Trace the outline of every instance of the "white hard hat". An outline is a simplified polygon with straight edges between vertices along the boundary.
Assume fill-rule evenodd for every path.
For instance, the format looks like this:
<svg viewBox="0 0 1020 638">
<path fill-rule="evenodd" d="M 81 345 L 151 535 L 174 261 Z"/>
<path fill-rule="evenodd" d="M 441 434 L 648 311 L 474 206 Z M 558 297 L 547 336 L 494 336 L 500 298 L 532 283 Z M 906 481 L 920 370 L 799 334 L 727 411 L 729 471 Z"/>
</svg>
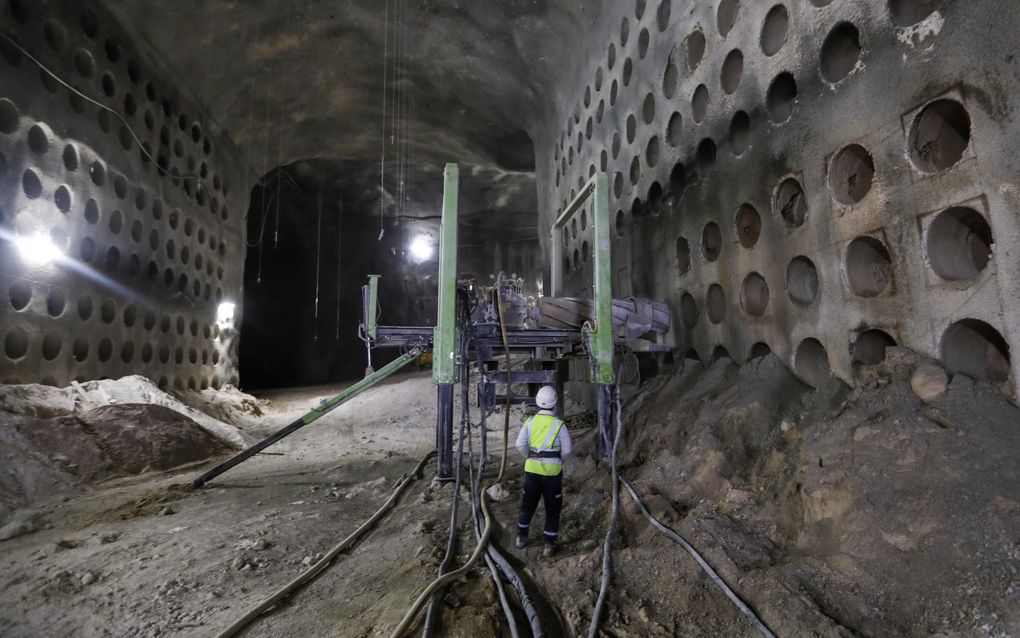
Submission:
<svg viewBox="0 0 1020 638">
<path fill-rule="evenodd" d="M 557 394 L 555 388 L 549 384 L 541 388 L 537 394 L 536 399 L 536 403 L 540 409 L 551 409 L 555 407 L 557 400 Z"/>
</svg>

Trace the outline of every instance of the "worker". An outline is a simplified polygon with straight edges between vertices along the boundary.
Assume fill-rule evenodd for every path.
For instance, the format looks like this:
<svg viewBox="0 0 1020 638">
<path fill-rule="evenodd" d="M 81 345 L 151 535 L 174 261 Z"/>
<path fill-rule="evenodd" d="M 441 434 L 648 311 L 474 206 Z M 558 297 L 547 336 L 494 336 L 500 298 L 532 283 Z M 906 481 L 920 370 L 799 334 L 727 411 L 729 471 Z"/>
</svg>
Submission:
<svg viewBox="0 0 1020 638">
<path fill-rule="evenodd" d="M 517 438 L 516 449 L 526 458 L 522 501 L 520 507 L 516 547 L 522 550 L 528 543 L 530 523 L 540 500 L 543 500 L 546 513 L 543 556 L 548 557 L 553 555 L 557 548 L 560 515 L 562 506 L 562 460 L 571 454 L 572 443 L 567 427 L 553 412 L 557 402 L 557 393 L 553 387 L 548 385 L 541 388 L 536 397 L 536 404 L 540 408 L 537 414 L 526 421 Z"/>
</svg>

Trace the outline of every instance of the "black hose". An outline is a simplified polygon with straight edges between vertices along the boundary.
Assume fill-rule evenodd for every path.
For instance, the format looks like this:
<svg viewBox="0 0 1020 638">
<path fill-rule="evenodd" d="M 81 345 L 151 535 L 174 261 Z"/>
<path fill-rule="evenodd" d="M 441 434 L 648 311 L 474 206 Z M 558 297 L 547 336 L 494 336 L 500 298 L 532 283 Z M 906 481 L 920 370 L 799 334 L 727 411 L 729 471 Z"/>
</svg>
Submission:
<svg viewBox="0 0 1020 638">
<path fill-rule="evenodd" d="M 616 532 L 619 513 L 619 475 L 617 461 L 617 453 L 622 436 L 621 402 L 618 385 L 615 390 L 616 430 L 614 441 L 611 446 L 611 475 L 612 503 L 610 519 L 604 542 L 603 553 L 602 578 L 600 590 L 593 612 L 588 633 L 589 638 L 595 638 L 598 633 L 598 629 L 605 601 L 608 595 L 612 569 L 612 539 Z M 603 435 L 608 448 L 608 437 L 603 431 Z"/>
</svg>

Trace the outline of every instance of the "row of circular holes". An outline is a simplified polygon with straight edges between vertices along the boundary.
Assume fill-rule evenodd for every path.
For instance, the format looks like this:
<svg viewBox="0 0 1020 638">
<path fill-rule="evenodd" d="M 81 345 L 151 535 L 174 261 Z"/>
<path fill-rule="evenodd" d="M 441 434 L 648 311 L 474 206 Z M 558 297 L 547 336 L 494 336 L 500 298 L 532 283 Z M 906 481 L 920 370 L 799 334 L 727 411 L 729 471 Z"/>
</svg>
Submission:
<svg viewBox="0 0 1020 638">
<path fill-rule="evenodd" d="M 983 272 L 990 260 L 993 243 L 989 224 L 980 213 L 968 207 L 953 207 L 937 214 L 927 232 L 927 261 L 937 275 L 946 281 L 973 281 Z M 893 280 L 891 255 L 884 244 L 873 236 L 860 236 L 848 243 L 845 258 L 845 270 L 849 287 L 854 294 L 863 298 L 873 298 L 884 294 L 891 286 Z M 805 256 L 796 256 L 787 266 L 786 287 L 791 300 L 798 305 L 809 306 L 817 298 L 819 287 L 817 270 L 813 262 Z M 751 317 L 760 317 L 765 314 L 769 301 L 769 286 L 759 273 L 752 273 L 744 279 L 741 290 L 741 306 Z M 725 293 L 719 284 L 712 284 L 707 295 L 707 310 L 710 321 L 715 324 L 722 323 L 725 310 Z M 714 261 L 721 245 L 721 234 L 717 225 L 710 223 L 703 234 L 703 252 L 707 260 Z M 690 268 L 691 256 L 689 242 L 681 236 L 676 240 L 676 263 L 682 277 Z M 681 301 L 682 315 L 685 326 L 691 330 L 697 323 L 697 308 L 688 292 Z"/>
<path fill-rule="evenodd" d="M 845 22 L 836 24 L 823 45 L 822 58 L 823 77 L 835 83 L 850 73 L 856 65 L 860 52 L 859 32 L 852 24 Z M 770 86 L 767 97 L 767 106 L 771 120 L 779 124 L 789 119 L 797 93 L 796 82 L 791 74 L 784 72 L 777 77 Z M 766 17 L 761 36 L 762 48 L 766 55 L 774 55 L 785 43 L 788 14 L 782 4 L 774 6 Z M 750 117 L 743 111 L 738 111 L 731 122 L 730 133 L 731 149 L 738 157 L 745 150 L 749 141 Z M 741 77 L 743 55 L 735 48 L 727 57 L 723 67 L 722 82 L 727 93 L 735 91 Z M 703 34 L 696 30 L 687 40 L 688 60 L 695 60 L 690 66 L 696 68 L 703 56 L 705 43 Z M 695 122 L 703 121 L 707 109 L 708 101 L 707 88 L 702 84 L 696 89 L 692 103 Z M 715 158 L 714 142 L 707 138 L 699 144 L 697 155 L 701 165 L 710 164 Z M 682 119 L 679 113 L 673 113 L 667 131 L 667 138 L 672 145 L 678 145 Z M 658 136 L 650 140 L 645 155 L 650 167 L 654 167 L 658 160 Z M 646 124 L 654 117 L 654 96 L 649 92 L 643 108 Z M 640 178 L 640 160 L 635 156 L 630 167 L 631 183 L 635 184 Z M 636 121 L 632 114 L 627 121 L 628 143 L 633 142 Z M 623 191 L 622 174 L 618 173 L 614 183 L 614 193 L 619 197 Z M 664 93 L 670 97 L 669 77 L 679 77 L 667 67 Z M 619 151 L 619 134 L 614 136 L 614 160 Z M 557 168 L 557 185 L 560 172 Z"/>
<path fill-rule="evenodd" d="M 27 143 L 30 149 L 39 155 L 46 155 L 50 146 L 50 134 L 41 122 L 29 128 Z M 43 190 L 41 177 L 35 170 L 30 168 L 23 174 L 22 185 L 25 195 L 30 199 L 35 199 L 41 196 Z M 0 98 L 0 132 L 10 134 L 17 130 L 17 116 L 9 117 L 12 110 L 16 114 L 15 106 L 7 100 Z M 61 156 L 67 172 L 73 172 L 78 170 L 80 160 L 77 150 L 73 144 L 67 144 Z M 107 171 L 105 165 L 97 159 L 89 166 L 89 172 L 92 182 L 98 187 L 104 186 L 107 178 Z M 54 201 L 59 210 L 64 213 L 68 213 L 72 205 L 70 190 L 65 186 L 61 186 L 55 191 Z M 123 175 L 113 173 L 114 192 L 119 199 L 126 200 L 128 192 L 128 184 Z M 137 209 L 143 209 L 147 201 L 146 191 L 140 187 L 136 192 L 135 203 Z M 161 216 L 162 204 L 158 199 L 153 201 L 153 214 L 157 219 Z M 189 217 L 185 223 L 185 234 L 190 236 L 195 224 Z M 169 216 L 172 229 L 176 230 L 176 220 L 178 216 L 176 211 Z M 225 255 L 226 243 L 221 241 L 219 247 L 221 255 Z M 0 175 L 6 171 L 6 159 L 0 165 Z M 211 247 L 215 249 L 215 235 L 209 234 Z M 198 229 L 199 237 L 204 237 L 206 232 L 203 226 Z"/>
<path fill-rule="evenodd" d="M 941 98 L 927 104 L 914 119 L 908 138 L 909 154 L 916 168 L 926 174 L 947 170 L 961 161 L 970 143 L 971 129 L 970 118 L 962 104 L 952 99 Z M 874 162 L 869 152 L 859 145 L 853 144 L 844 148 L 834 156 L 829 169 L 828 185 L 833 198 L 840 204 L 851 206 L 863 200 L 870 191 L 875 171 Z M 807 204 L 803 188 L 795 177 L 786 177 L 775 191 L 773 209 L 793 228 L 803 225 L 807 216 Z M 671 178 L 675 191 L 683 186 L 683 165 L 678 163 Z M 618 196 L 622 191 L 622 176 L 618 173 L 613 186 Z M 700 161 L 707 162 L 706 155 L 714 156 L 714 151 L 705 151 L 703 145 L 698 152 Z M 649 201 L 654 200 L 653 191 L 660 187 L 656 181 L 650 190 Z M 618 211 L 618 233 L 623 226 L 622 211 Z M 640 200 L 636 200 L 634 215 L 639 217 Z M 960 279 L 964 277 L 947 277 L 939 273 L 946 279 Z"/>
<path fill-rule="evenodd" d="M 822 66 L 823 75 L 833 84 L 853 70 L 860 52 L 859 34 L 855 26 L 847 22 L 836 24 L 823 45 Z M 778 53 L 786 43 L 789 25 L 789 13 L 784 4 L 777 4 L 767 13 L 762 25 L 759 40 L 762 51 L 768 58 Z M 890 0 L 890 18 L 899 26 L 908 26 L 918 22 L 941 6 L 941 0 Z M 688 70 L 693 73 L 703 59 L 707 43 L 702 31 L 696 28 L 684 41 Z M 723 67 L 722 82 L 727 93 L 735 92 L 742 70 L 743 55 L 737 48 L 728 54 Z M 720 33 L 724 38 L 734 26 L 739 9 L 739 0 L 723 0 L 718 7 L 717 22 Z M 679 76 L 672 62 L 667 68 L 664 84 L 664 93 L 669 99 Z M 660 32 L 666 30 L 671 12 L 671 0 L 663 0 L 658 11 Z M 648 42 L 647 29 L 642 29 L 639 45 L 639 57 L 644 58 Z M 621 24 L 621 45 L 625 47 L 629 32 L 629 21 L 624 17 Z M 596 91 L 601 89 L 602 66 L 596 70 Z M 609 66 L 611 70 L 615 60 L 615 45 L 610 44 Z M 591 104 L 591 85 L 585 89 L 584 107 Z M 580 122 L 580 104 L 575 110 L 574 120 Z M 566 135 L 561 135 L 558 151 L 562 151 Z M 817 6 L 824 6 L 829 3 L 820 0 L 813 2 Z"/>
<path fill-rule="evenodd" d="M 65 28 L 57 20 L 46 20 L 43 26 L 43 37 L 54 53 L 61 54 L 66 47 L 67 34 Z M 74 58 L 74 67 L 83 78 L 91 78 L 95 72 L 94 56 L 87 49 L 81 48 L 76 51 Z M 83 33 L 90 39 L 94 39 L 98 34 L 98 20 L 93 12 L 85 8 L 82 13 L 80 20 Z M 196 144 L 202 143 L 203 152 L 207 157 L 212 151 L 212 143 L 207 135 L 203 136 L 201 124 L 196 121 L 191 124 L 191 139 Z M 105 44 L 107 59 L 113 64 L 119 64 L 122 54 L 122 46 L 111 39 L 106 39 Z M 21 0 L 11 0 L 8 5 L 13 16 L 21 23 L 26 23 L 29 18 L 27 8 Z M 116 80 L 112 73 L 108 71 L 102 75 L 101 86 L 105 94 L 112 99 L 116 94 Z M 132 58 L 127 65 L 129 77 L 134 84 L 141 82 L 141 71 L 136 61 Z M 129 117 L 137 111 L 137 103 L 129 91 L 125 97 L 125 111 Z M 145 93 L 148 100 L 153 103 L 159 101 L 153 82 L 147 82 L 145 88 Z M 171 118 L 175 109 L 169 97 L 161 102 L 165 117 Z M 190 119 L 182 113 L 177 121 L 181 131 L 186 133 Z M 215 181 L 215 189 L 220 190 L 218 177 Z M 149 124 L 150 118 L 146 118 L 147 127 L 152 130 L 153 126 Z M 223 193 L 227 194 L 227 185 L 223 182 Z M 17 52 L 6 50 L 6 54 L 12 56 Z M 14 57 L 13 61 L 20 64 L 20 57 Z"/>
<path fill-rule="evenodd" d="M 50 362 L 56 361 L 62 353 L 72 358 L 75 363 L 86 363 L 90 354 L 90 345 L 88 339 L 79 337 L 75 339 L 69 351 L 64 348 L 63 337 L 57 333 L 47 333 L 40 344 L 40 353 L 45 361 Z M 169 345 L 161 344 L 158 353 L 158 364 L 169 365 L 173 354 L 173 365 L 219 365 L 220 356 L 218 351 L 200 350 L 190 346 L 186 354 L 183 346 L 177 346 L 172 353 Z M 30 348 L 29 336 L 20 328 L 14 327 L 7 332 L 4 339 L 4 353 L 8 360 L 15 362 L 22 360 L 28 355 Z M 114 342 L 109 338 L 102 338 L 96 350 L 96 359 L 103 364 L 108 362 L 114 357 Z M 127 340 L 120 346 L 120 360 L 126 364 L 133 363 L 136 353 L 135 341 Z M 153 344 L 144 343 L 139 358 L 142 363 L 147 364 L 156 361 L 156 349 Z"/>
<path fill-rule="evenodd" d="M 968 317 L 953 323 L 944 332 L 940 341 L 939 352 L 944 365 L 951 374 L 963 374 L 971 378 L 987 380 L 996 383 L 1006 383 L 1011 377 L 1011 355 L 1009 345 L 998 330 L 986 322 Z M 798 375 L 811 385 L 816 385 L 832 373 L 827 350 L 817 338 L 806 338 L 795 348 L 793 366 Z M 896 339 L 881 329 L 873 328 L 862 331 L 850 345 L 850 353 L 854 362 L 866 365 L 875 365 L 884 360 L 886 348 L 896 346 Z M 771 353 L 771 349 L 763 341 L 752 345 L 749 358 L 753 359 Z M 730 357 L 724 346 L 718 345 L 711 354 L 713 361 L 723 357 Z M 695 358 L 700 359 L 696 351 L 692 351 Z"/>
<path fill-rule="evenodd" d="M 23 189 L 27 198 L 36 199 L 42 195 L 42 181 L 38 173 L 33 169 L 27 169 L 22 178 Z M 49 146 L 48 135 L 40 125 L 36 124 L 29 130 L 28 141 L 29 147 L 38 154 L 45 154 Z M 54 201 L 58 209 L 65 214 L 72 208 L 71 194 L 66 186 L 61 186 L 55 191 Z M 78 162 L 77 152 L 72 145 L 67 145 L 63 154 L 65 168 L 70 171 L 77 170 Z M 97 160 L 90 168 L 90 174 L 94 183 L 98 186 L 104 185 L 106 178 L 106 168 Z M 87 222 L 94 225 L 99 222 L 99 211 L 94 199 L 90 199 L 85 208 L 85 217 Z M 114 211 L 110 220 L 110 231 L 118 235 L 123 225 L 123 215 L 118 211 Z M 118 175 L 114 179 L 116 195 L 121 199 L 125 199 L 127 195 L 127 185 L 122 176 Z M 132 227 L 132 237 L 137 241 L 141 241 L 141 224 L 136 219 Z M 189 218 L 185 221 L 184 231 L 186 236 L 190 236 L 195 232 L 193 219 Z M 136 198 L 136 207 L 145 207 L 145 190 L 139 189 Z M 175 211 L 167 217 L 172 230 L 176 230 L 178 222 L 179 214 Z M 153 201 L 153 215 L 158 219 L 162 214 L 162 205 L 158 199 Z M 201 226 L 198 230 L 199 243 L 203 242 L 207 232 Z M 168 257 L 173 258 L 174 249 L 172 239 L 167 244 Z M 219 245 L 220 256 L 225 256 L 226 243 L 222 240 Z M 209 234 L 209 246 L 215 250 L 215 235 Z M 213 270 L 212 260 L 209 260 L 207 270 L 211 277 Z M 6 161 L 0 162 L 0 174 L 6 170 Z M 222 280 L 223 268 L 222 262 L 218 269 L 218 276 Z M 200 253 L 196 257 L 196 267 L 200 269 Z M 157 231 L 153 230 L 153 236 L 158 237 Z M 1 128 L 2 132 L 7 132 L 7 128 Z"/>
<path fill-rule="evenodd" d="M 8 292 L 8 299 L 12 309 L 18 312 L 24 311 L 31 303 L 34 292 L 28 282 L 14 281 Z M 47 313 L 54 318 L 62 318 L 67 308 L 67 298 L 61 290 L 55 288 L 50 290 L 46 299 Z M 90 320 L 95 312 L 94 301 L 90 295 L 80 295 L 77 304 L 77 316 L 83 321 Z M 176 333 L 180 336 L 184 336 L 189 332 L 194 337 L 199 337 L 200 323 L 194 318 L 189 324 L 183 316 L 178 316 L 176 322 Z M 101 304 L 98 315 L 102 322 L 109 325 L 116 321 L 117 313 L 117 304 L 112 300 L 106 300 Z M 138 307 L 132 304 L 125 306 L 122 315 L 123 324 L 127 328 L 132 328 L 138 321 Z M 206 339 L 218 339 L 221 332 L 217 324 L 202 324 L 202 336 Z M 142 324 L 146 331 L 156 330 L 156 314 L 149 309 L 142 319 Z M 169 315 L 164 315 L 159 321 L 159 329 L 164 334 L 170 334 L 175 324 Z"/>
<path fill-rule="evenodd" d="M 201 183 L 198 187 L 193 187 L 193 181 L 189 179 L 182 179 L 179 171 L 174 167 L 167 172 L 168 163 L 160 160 L 160 165 L 163 170 L 158 174 L 162 177 L 169 176 L 174 185 L 182 188 L 188 196 L 194 199 L 198 205 L 203 207 L 207 205 L 214 215 L 218 214 L 225 222 L 229 217 L 229 211 L 226 205 L 221 206 L 218 198 L 214 196 L 209 197 Z M 0 115 L 6 121 L 14 121 L 16 126 L 17 112 L 7 100 L 0 100 Z M 112 125 L 111 117 L 106 110 L 99 109 L 99 126 L 105 132 L 109 132 Z M 132 148 L 134 141 L 128 129 L 122 126 L 120 137 L 121 144 L 127 151 Z M 143 168 L 147 169 L 150 164 L 151 148 L 146 141 L 139 153 Z M 83 100 L 76 102 L 76 98 L 81 99 L 71 92 L 72 105 L 78 113 L 84 112 L 85 104 Z M 203 179 L 207 176 L 208 170 L 207 163 L 203 161 L 199 173 Z M 222 186 L 218 175 L 213 176 L 213 185 L 216 190 Z M 193 170 L 195 162 L 193 158 L 188 158 L 189 170 Z M 222 184 L 225 193 L 226 184 Z M 59 87 L 51 87 L 54 91 Z"/>
<path fill-rule="evenodd" d="M 188 196 L 193 198 L 200 207 L 208 207 L 214 215 L 219 215 L 225 222 L 229 217 L 229 210 L 225 204 L 221 207 L 218 197 L 208 197 L 204 188 L 192 188 L 192 180 L 183 180 L 183 188 Z M 9 99 L 3 98 L 0 102 L 0 131 L 9 134 L 17 130 L 20 118 L 17 108 Z M 36 123 L 29 131 L 29 147 L 41 156 L 48 151 L 52 135 L 44 124 Z M 69 143 L 64 149 L 63 160 L 68 171 L 77 169 L 79 161 L 77 149 Z M 98 186 L 105 182 L 106 167 L 97 159 L 90 167 L 90 173 Z M 113 181 L 117 195 L 122 199 L 126 198 L 127 182 L 123 176 L 111 171 L 115 176 Z M 128 151 L 133 141 L 126 129 L 122 129 L 121 142 Z M 107 131 L 110 126 L 104 126 L 103 121 L 109 123 L 107 111 L 100 110 L 100 127 Z M 182 182 L 176 169 L 172 169 L 169 174 L 174 184 L 180 186 Z M 149 160 L 145 152 L 140 152 L 143 167 L 147 167 Z M 213 178 L 214 189 L 221 185 L 218 175 Z M 207 171 L 207 165 L 203 161 L 200 173 L 204 175 Z M 166 175 L 161 172 L 160 176 Z"/>
</svg>

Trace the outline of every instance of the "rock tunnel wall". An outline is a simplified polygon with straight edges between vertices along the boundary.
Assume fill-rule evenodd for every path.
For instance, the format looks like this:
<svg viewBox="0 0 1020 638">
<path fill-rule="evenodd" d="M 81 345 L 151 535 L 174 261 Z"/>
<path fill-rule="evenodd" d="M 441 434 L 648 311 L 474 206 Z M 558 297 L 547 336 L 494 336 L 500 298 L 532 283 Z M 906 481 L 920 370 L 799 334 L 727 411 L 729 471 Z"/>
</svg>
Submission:
<svg viewBox="0 0 1020 638">
<path fill-rule="evenodd" d="M 614 224 L 613 260 L 616 292 L 668 299 L 674 311 L 675 349 L 706 362 L 724 355 L 740 362 L 771 349 L 803 379 L 812 383 L 831 371 L 850 382 L 854 363 L 873 363 L 893 341 L 942 360 L 950 371 L 992 380 L 1015 396 L 1020 362 L 1009 354 L 1020 346 L 1020 223 L 1016 177 L 1020 164 L 1016 151 L 1020 85 L 1013 47 L 1020 4 L 990 0 L 712 0 L 603 2 L 605 17 L 590 31 L 587 67 L 570 70 L 543 134 L 536 135 L 543 228 L 597 170 L 609 176 Z M 592 231 L 585 212 L 563 233 L 566 292 L 583 295 L 590 285 Z"/>
<path fill-rule="evenodd" d="M 0 28 L 62 80 L 55 79 L 7 41 L 0 38 L 0 221 L 4 239 L 0 244 L 0 339 L 0 381 L 64 385 L 71 381 L 144 373 L 164 386 L 202 388 L 238 381 L 235 322 L 216 320 L 220 302 L 241 302 L 247 176 L 232 144 L 190 95 L 184 93 L 143 43 L 136 42 L 95 3 L 4 0 L 0 9 Z M 19 242 L 40 236 L 48 239 L 68 257 L 46 265 L 33 264 L 19 253 Z M 90 97 L 85 98 L 68 89 L 63 81 Z M 123 115 L 123 120 L 96 101 Z"/>
</svg>

